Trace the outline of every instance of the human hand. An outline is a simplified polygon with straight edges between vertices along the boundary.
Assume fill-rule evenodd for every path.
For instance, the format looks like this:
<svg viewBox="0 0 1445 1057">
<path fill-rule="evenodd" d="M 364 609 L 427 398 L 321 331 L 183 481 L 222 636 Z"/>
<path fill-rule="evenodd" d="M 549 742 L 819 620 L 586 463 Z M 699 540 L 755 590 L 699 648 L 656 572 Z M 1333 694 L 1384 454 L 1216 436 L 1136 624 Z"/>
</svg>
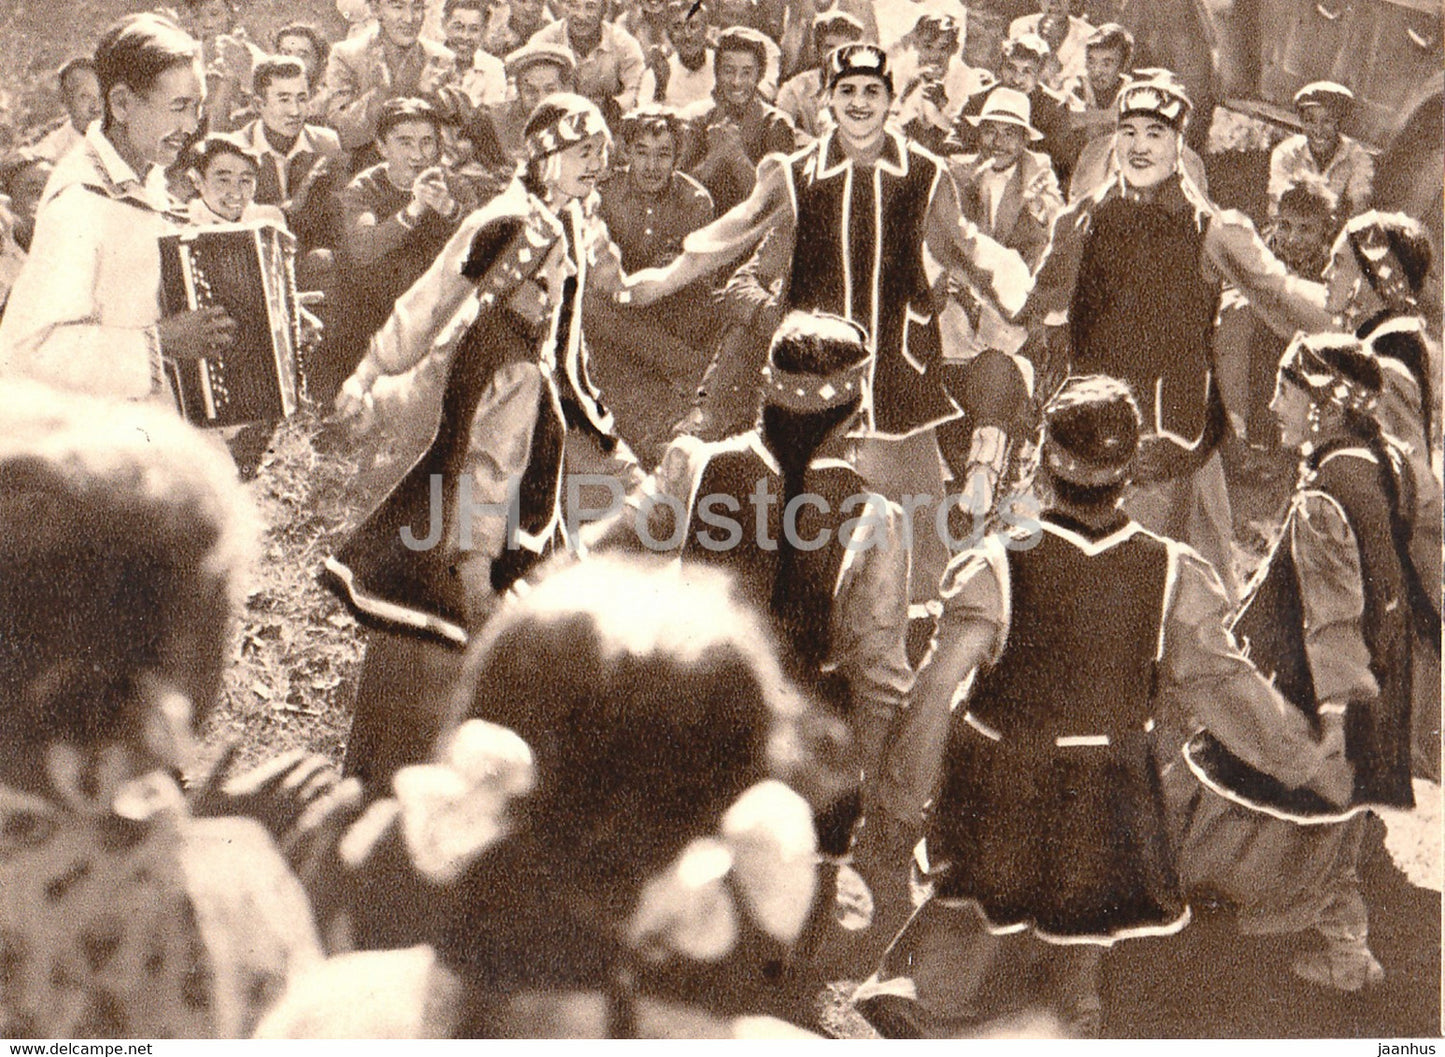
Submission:
<svg viewBox="0 0 1445 1057">
<path fill-rule="evenodd" d="M 456 211 L 456 202 L 451 193 L 446 177 L 445 170 L 439 166 L 434 166 L 423 171 L 415 180 L 412 190 L 413 197 L 407 211 L 417 218 L 425 211 L 429 210 L 443 217 L 449 217 Z"/>
<path fill-rule="evenodd" d="M 734 159 L 746 157 L 740 129 L 730 121 L 724 119 L 708 125 L 706 132 L 707 140 L 707 151 L 710 156 L 721 159 Z"/>
<path fill-rule="evenodd" d="M 942 80 L 931 77 L 925 81 L 921 91 L 921 96 L 940 111 L 946 110 L 949 102 L 946 90 Z"/>
<path fill-rule="evenodd" d="M 375 408 L 372 390 L 376 375 L 368 356 L 343 384 L 334 402 L 335 416 L 348 423 L 355 432 L 365 432 L 369 430 L 375 419 Z"/>
<path fill-rule="evenodd" d="M 190 812 L 198 817 L 237 816 L 252 818 L 266 827 L 278 844 L 284 846 L 295 838 L 298 825 L 308 808 L 336 788 L 339 778 L 328 759 L 298 749 L 269 761 L 240 776 L 233 774 L 239 750 L 238 742 L 226 746 L 210 772 L 189 797 Z"/>
<path fill-rule="evenodd" d="M 234 344 L 236 324 L 222 306 L 212 306 L 179 313 L 167 317 L 156 324 L 162 355 L 175 360 L 192 360 L 214 355 Z"/>
</svg>

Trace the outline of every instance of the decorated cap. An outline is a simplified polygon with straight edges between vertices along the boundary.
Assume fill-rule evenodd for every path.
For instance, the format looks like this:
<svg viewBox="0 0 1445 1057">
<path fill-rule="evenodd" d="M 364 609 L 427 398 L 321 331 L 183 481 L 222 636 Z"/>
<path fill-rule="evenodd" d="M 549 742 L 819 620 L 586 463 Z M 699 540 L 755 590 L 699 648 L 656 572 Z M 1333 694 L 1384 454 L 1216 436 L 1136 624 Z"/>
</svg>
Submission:
<svg viewBox="0 0 1445 1057">
<path fill-rule="evenodd" d="M 1339 83 L 1328 81 L 1316 81 L 1302 87 L 1293 97 L 1294 106 L 1298 109 L 1314 106 L 1324 106 L 1333 108 L 1341 112 L 1347 112 L 1353 104 L 1355 96 L 1349 88 Z"/>
<path fill-rule="evenodd" d="M 593 135 L 602 134 L 610 143 L 610 131 L 600 111 L 592 101 L 580 95 L 563 92 L 550 95 L 541 100 L 529 118 L 524 128 L 524 137 L 529 161 L 543 158 L 563 150 Z"/>
<path fill-rule="evenodd" d="M 1041 35 L 1031 32 L 1026 32 L 1005 39 L 1001 44 L 1001 53 L 1006 60 L 1019 57 L 1030 58 L 1042 63 L 1047 61 L 1052 52 L 1051 47 Z"/>
<path fill-rule="evenodd" d="M 1095 29 L 1085 42 L 1086 49 L 1118 49 L 1124 53 L 1126 62 L 1133 52 L 1135 41 L 1133 35 L 1121 24 L 1114 22 L 1106 22 Z"/>
<path fill-rule="evenodd" d="M 1304 390 L 1315 403 L 1327 403 L 1355 412 L 1370 412 L 1377 404 L 1383 385 L 1383 376 L 1378 361 L 1366 351 L 1361 340 L 1347 334 L 1322 333 L 1297 336 L 1285 352 L 1278 369 L 1279 378 Z"/>
<path fill-rule="evenodd" d="M 839 316 L 821 312 L 794 311 L 788 314 L 773 336 L 768 364 L 764 371 L 764 403 L 800 413 L 821 412 L 846 405 L 861 398 L 871 356 L 867 332 L 860 326 Z"/>
<path fill-rule="evenodd" d="M 542 63 L 555 65 L 562 69 L 565 77 L 570 77 L 576 69 L 576 59 L 571 50 L 564 45 L 550 43 L 536 42 L 526 44 L 509 53 L 504 60 L 505 74 L 510 79 L 515 79 L 532 66 Z"/>
<path fill-rule="evenodd" d="M 950 15 L 942 13 L 926 13 L 919 17 L 914 26 L 912 32 L 916 36 L 938 37 L 943 36 L 958 36 L 961 32 L 959 21 Z"/>
<path fill-rule="evenodd" d="M 1016 90 L 1001 86 L 993 89 L 986 99 L 982 111 L 976 116 L 966 118 L 975 128 L 984 122 L 1008 124 L 1025 130 L 1032 141 L 1042 140 L 1044 135 L 1031 125 L 1031 105 L 1028 96 Z"/>
<path fill-rule="evenodd" d="M 1105 375 L 1075 376 L 1067 380 L 1043 411 L 1045 430 L 1042 462 L 1055 477 L 1083 487 L 1100 487 L 1118 483 L 1126 479 L 1138 449 L 1141 430 L 1141 415 L 1133 394 L 1127 383 Z"/>
<path fill-rule="evenodd" d="M 876 45 L 865 43 L 849 43 L 834 49 L 826 60 L 827 82 L 830 91 L 842 78 L 857 75 L 871 76 L 884 81 L 891 95 L 893 91 L 893 81 L 886 52 Z"/>
<path fill-rule="evenodd" d="M 1342 237 L 1347 241 L 1365 278 L 1391 309 L 1397 312 L 1409 312 L 1417 309 L 1417 296 L 1432 264 L 1433 254 L 1428 234 L 1419 222 L 1401 213 L 1384 213 L 1372 210 L 1354 218 L 1345 226 Z"/>
<path fill-rule="evenodd" d="M 1120 120 L 1133 116 L 1150 116 L 1158 119 L 1176 130 L 1182 130 L 1192 109 L 1192 103 L 1184 86 L 1171 71 L 1157 68 L 1134 70 L 1134 79 L 1119 91 L 1118 104 Z"/>
</svg>

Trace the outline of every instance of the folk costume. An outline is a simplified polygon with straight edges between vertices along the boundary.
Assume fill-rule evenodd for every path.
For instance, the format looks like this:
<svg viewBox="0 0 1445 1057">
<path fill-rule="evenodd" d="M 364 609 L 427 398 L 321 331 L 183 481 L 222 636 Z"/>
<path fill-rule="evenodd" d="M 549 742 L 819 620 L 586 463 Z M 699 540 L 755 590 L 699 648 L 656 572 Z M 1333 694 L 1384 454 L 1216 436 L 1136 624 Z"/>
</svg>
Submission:
<svg viewBox="0 0 1445 1057">
<path fill-rule="evenodd" d="M 1181 856 L 1189 882 L 1208 885 L 1240 904 L 1241 928 L 1256 932 L 1298 932 L 1312 927 L 1326 939 L 1324 951 L 1308 952 L 1295 964 L 1296 973 L 1318 983 L 1353 991 L 1383 975 L 1367 946 L 1368 922 L 1357 871 L 1365 807 L 1414 807 L 1411 779 L 1412 615 L 1418 595 L 1401 522 L 1410 483 L 1408 466 L 1395 445 L 1371 428 L 1323 436 L 1306 457 L 1295 497 L 1276 543 L 1233 626 L 1252 659 L 1294 707 L 1315 726 L 1342 725 L 1345 757 L 1353 767 L 1353 788 L 1344 807 L 1307 791 L 1282 789 L 1202 733 L 1187 744 L 1186 758 L 1205 789 L 1192 795 Z M 1279 384 L 1296 386 L 1308 393 L 1316 408 L 1329 404 L 1367 421 L 1379 397 L 1380 371 L 1350 338 L 1323 336 L 1295 341 L 1281 362 Z M 1347 344 L 1354 346 L 1352 360 L 1333 354 Z"/>
<path fill-rule="evenodd" d="M 805 149 L 787 157 L 771 155 L 759 163 L 757 184 L 747 200 L 685 241 L 683 255 L 667 269 L 633 276 L 632 298 L 653 300 L 748 255 L 769 234 L 784 270 L 774 282 L 780 308 L 824 311 L 858 323 L 871 336 L 874 352 L 864 384 L 862 414 L 853 461 L 875 492 L 895 498 L 907 493 L 942 497 L 944 477 L 932 428 L 963 414 L 941 377 L 942 345 L 932 292 L 939 274 L 946 271 L 1009 314 L 1022 305 L 1030 280 L 1020 257 L 986 236 L 960 215 L 954 186 L 943 161 L 891 130 L 882 131 L 881 152 L 871 164 L 852 156 L 835 128 Z M 876 77 L 892 88 L 886 55 L 871 45 L 847 45 L 829 56 L 829 83 L 854 75 Z M 914 532 L 915 544 L 939 552 L 925 559 L 914 555 L 922 597 L 932 597 L 946 555 L 930 518 Z M 955 473 L 963 477 L 962 452 Z"/>
<path fill-rule="evenodd" d="M 1059 958 L 1061 1013 L 1083 1031 L 1098 1031 L 1097 957 L 1078 952 L 1135 937 L 1170 935 L 1185 927 L 1191 915 L 1178 879 L 1160 784 L 1181 735 L 1201 723 L 1290 788 L 1312 779 L 1322 764 L 1303 719 L 1289 710 L 1242 655 L 1225 626 L 1227 606 L 1219 580 L 1200 557 L 1183 544 L 1150 533 L 1121 513 L 1080 521 L 1067 506 L 1045 511 L 1035 547 L 1011 549 L 996 536 L 949 565 L 932 663 L 921 671 L 914 699 L 889 748 L 877 799 L 869 809 L 917 832 L 930 797 L 920 864 L 932 891 L 890 950 L 878 975 L 854 996 L 870 1019 L 903 1008 L 914 1027 L 970 1014 L 999 937 L 1024 933 L 1044 942 L 1044 957 Z M 1045 466 L 1056 488 L 1097 489 L 1120 485 L 1129 471 L 1138 439 L 1138 413 L 1123 386 L 1112 379 L 1084 378 L 1068 382 L 1046 410 Z"/>
<path fill-rule="evenodd" d="M 569 201 L 556 211 L 518 180 L 486 207 L 471 214 L 426 274 L 401 298 L 353 380 L 364 394 L 380 373 L 398 374 L 416 365 L 446 332 L 465 331 L 450 360 L 438 425 L 428 449 L 376 509 L 358 525 L 325 567 L 347 601 L 367 619 L 459 647 L 499 596 L 569 536 L 562 509 L 564 462 L 571 474 L 610 473 L 627 486 L 640 476 L 628 448 L 613 434 L 613 421 L 589 377 L 580 305 L 588 281 L 616 288 L 621 274 L 617 253 L 595 213 L 595 200 Z M 387 715 L 370 716 L 362 705 L 376 696 L 378 708 L 391 712 L 384 693 L 398 690 L 388 682 L 371 694 L 364 670 L 346 768 L 354 772 L 375 753 L 386 763 L 372 768 L 371 778 L 425 757 L 438 731 L 445 702 L 431 701 L 428 715 L 409 715 L 406 731 L 388 729 Z M 600 115 L 585 99 L 554 95 L 556 118 L 530 136 L 536 160 L 606 130 Z M 455 674 L 459 656 L 436 663 L 438 675 Z M 605 507 L 589 490 L 578 498 L 590 507 Z M 410 653 L 422 646 L 404 637 Z"/>
</svg>

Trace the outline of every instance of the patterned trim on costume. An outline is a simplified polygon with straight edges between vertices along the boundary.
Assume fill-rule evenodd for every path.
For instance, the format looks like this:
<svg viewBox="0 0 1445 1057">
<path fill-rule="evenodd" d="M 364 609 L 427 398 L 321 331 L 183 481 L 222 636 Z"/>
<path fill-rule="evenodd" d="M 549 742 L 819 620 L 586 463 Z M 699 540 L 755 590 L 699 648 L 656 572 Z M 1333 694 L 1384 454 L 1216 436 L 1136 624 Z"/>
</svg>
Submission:
<svg viewBox="0 0 1445 1057">
<path fill-rule="evenodd" d="M 819 412 L 842 406 L 862 396 L 862 381 L 871 361 L 871 357 L 829 375 L 797 374 L 785 372 L 771 365 L 764 369 L 764 392 L 766 401 L 776 406 L 803 413 Z"/>
</svg>

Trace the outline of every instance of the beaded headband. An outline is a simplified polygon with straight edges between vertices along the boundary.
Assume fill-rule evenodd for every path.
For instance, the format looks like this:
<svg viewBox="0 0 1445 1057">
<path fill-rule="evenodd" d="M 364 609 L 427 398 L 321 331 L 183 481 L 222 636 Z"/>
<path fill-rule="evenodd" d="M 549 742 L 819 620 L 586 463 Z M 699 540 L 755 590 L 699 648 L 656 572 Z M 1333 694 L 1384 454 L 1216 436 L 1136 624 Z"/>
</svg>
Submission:
<svg viewBox="0 0 1445 1057">
<path fill-rule="evenodd" d="M 764 399 L 766 403 L 800 413 L 816 413 L 843 406 L 861 397 L 863 384 L 871 359 L 865 359 L 827 375 L 785 372 L 773 364 L 764 368 Z"/>
<path fill-rule="evenodd" d="M 1300 388 L 1316 400 L 1323 400 L 1351 412 L 1368 413 L 1378 404 L 1380 392 L 1348 376 L 1323 359 L 1308 343 L 1306 339 L 1300 338 L 1293 343 L 1284 355 L 1278 370 L 1279 376 Z"/>
</svg>

